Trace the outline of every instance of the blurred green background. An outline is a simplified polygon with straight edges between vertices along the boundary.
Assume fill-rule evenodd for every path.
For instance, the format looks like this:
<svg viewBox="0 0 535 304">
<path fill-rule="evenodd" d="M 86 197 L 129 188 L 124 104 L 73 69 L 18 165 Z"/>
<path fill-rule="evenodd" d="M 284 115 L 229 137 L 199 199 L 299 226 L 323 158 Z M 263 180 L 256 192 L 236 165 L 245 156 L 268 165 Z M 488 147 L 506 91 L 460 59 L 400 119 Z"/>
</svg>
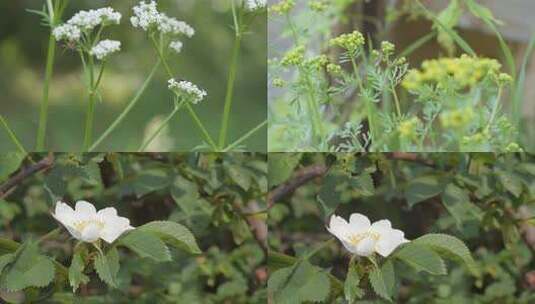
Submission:
<svg viewBox="0 0 535 304">
<path fill-rule="evenodd" d="M 48 29 L 40 25 L 39 17 L 25 10 L 41 8 L 45 1 L 28 0 L 0 1 L 0 112 L 28 150 L 34 149 L 44 74 Z M 228 71 L 234 35 L 230 1 L 216 0 L 167 0 L 158 2 L 159 10 L 188 23 L 196 29 L 196 35 L 191 39 L 183 39 L 184 47 L 181 54 L 172 56 L 170 63 L 178 78 L 188 80 L 209 91 L 207 99 L 194 107 L 214 139 L 217 138 L 222 117 Z M 122 44 L 121 52 L 110 57 L 101 87 L 102 101 L 97 104 L 94 135 L 96 140 L 124 108 L 148 75 L 157 58 L 144 32 L 133 28 L 130 24 L 131 8 L 140 1 L 134 0 L 109 1 L 77 0 L 70 3 L 63 20 L 68 19 L 79 10 L 102 7 L 109 5 L 124 15 L 120 25 L 109 27 L 106 31 L 105 39 L 121 40 Z M 83 82 L 80 58 L 60 44 L 57 50 L 55 71 L 51 85 L 47 149 L 57 151 L 80 151 L 82 143 L 87 95 Z M 235 97 L 231 114 L 228 141 L 232 142 L 265 120 L 267 115 L 266 64 L 267 19 L 264 14 L 256 18 L 243 42 L 235 89 Z M 139 102 L 127 118 L 98 149 L 102 151 L 131 151 L 139 148 L 147 128 L 156 117 L 168 114 L 173 108 L 171 92 L 167 88 L 167 80 L 162 67 Z M 181 111 L 170 125 L 169 135 L 173 142 L 169 149 L 177 151 L 191 150 L 202 142 L 202 137 L 187 113 Z M 244 143 L 249 151 L 266 151 L 266 130 L 262 129 Z M 0 151 L 11 151 L 15 148 L 3 128 L 0 132 Z"/>
</svg>

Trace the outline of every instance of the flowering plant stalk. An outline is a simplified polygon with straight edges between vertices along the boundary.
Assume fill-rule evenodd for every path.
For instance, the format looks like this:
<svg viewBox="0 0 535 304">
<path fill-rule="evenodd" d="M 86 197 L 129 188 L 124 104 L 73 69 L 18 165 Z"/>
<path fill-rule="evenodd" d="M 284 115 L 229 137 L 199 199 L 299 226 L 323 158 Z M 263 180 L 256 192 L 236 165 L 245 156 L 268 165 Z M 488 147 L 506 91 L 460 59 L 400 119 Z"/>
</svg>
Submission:
<svg viewBox="0 0 535 304">
<path fill-rule="evenodd" d="M 74 51 L 79 55 L 82 64 L 87 94 L 82 151 L 95 151 L 114 132 L 140 100 L 162 65 L 169 81 L 179 78 L 171 66 L 171 56 L 179 54 L 184 46 L 183 38 L 191 38 L 196 31 L 188 24 L 159 11 L 155 1 L 141 1 L 133 9 L 133 14 L 129 20 L 132 26 L 145 31 L 158 59 L 148 76 L 124 109 L 104 132 L 94 139 L 95 108 L 98 100 L 102 98 L 99 92 L 109 60 L 110 55 L 121 50 L 121 42 L 104 37 L 109 26 L 119 24 L 122 17 L 121 13 L 115 11 L 110 7 L 80 11 L 62 24 L 61 18 L 68 3 L 68 0 L 47 0 L 47 6 L 39 13 L 52 30 L 47 60 L 47 64 L 36 149 L 42 151 L 45 147 L 46 128 L 48 113 L 48 96 L 55 55 L 56 42 L 63 42 L 67 49 Z M 142 142 L 138 149 L 144 152 L 178 114 L 185 108 L 203 138 L 203 143 L 196 148 L 217 151 L 241 150 L 243 142 L 267 125 L 267 120 L 253 128 L 233 142 L 228 144 L 229 125 L 234 95 L 234 89 L 239 62 L 241 43 L 249 26 L 256 17 L 265 11 L 266 1 L 254 0 L 234 0 L 230 2 L 235 38 L 229 70 L 227 89 L 225 94 L 219 138 L 215 140 L 206 127 L 206 123 L 197 113 L 195 105 L 207 98 L 208 93 L 190 82 L 187 87 L 168 87 L 173 93 L 173 108 L 161 123 Z M 19 150 L 24 150 L 15 133 L 7 124 L 6 120 L 2 116 L 2 124 Z M 190 98 L 192 92 L 201 98 Z"/>
<path fill-rule="evenodd" d="M 516 71 L 510 50 L 498 32 L 497 36 L 506 59 L 505 70 L 498 60 L 478 56 L 466 41 L 449 25 L 444 24 L 445 14 L 463 8 L 458 1 L 452 1 L 448 9 L 437 17 L 417 3 L 411 6 L 434 23 L 433 32 L 408 46 L 405 50 L 398 51 L 393 43 L 381 38 L 389 33 L 381 31 L 376 34 L 378 42 L 357 28 L 345 28 L 341 33 L 332 29 L 342 28 L 345 18 L 355 17 L 344 15 L 351 3 L 333 3 L 326 1 L 310 1 L 298 8 L 296 0 L 281 0 L 268 8 L 280 35 L 275 38 L 290 43 L 291 47 L 272 50 L 275 55 L 269 61 L 270 95 L 268 145 L 271 151 L 328 151 L 337 152 L 390 151 L 464 151 L 468 152 L 503 151 L 513 152 L 524 150 L 520 141 L 522 131 L 518 113 L 518 101 L 511 98 L 513 105 L 510 109 L 505 105 L 506 97 L 513 97 L 518 87 Z M 420 67 L 410 67 L 409 55 L 434 37 L 438 37 L 438 42 L 449 41 L 450 45 L 446 46 L 455 50 L 450 56 L 425 60 Z M 499 24 L 490 11 L 473 1 L 465 1 L 467 10 L 493 28 Z M 457 56 L 457 48 L 463 52 Z"/>
</svg>

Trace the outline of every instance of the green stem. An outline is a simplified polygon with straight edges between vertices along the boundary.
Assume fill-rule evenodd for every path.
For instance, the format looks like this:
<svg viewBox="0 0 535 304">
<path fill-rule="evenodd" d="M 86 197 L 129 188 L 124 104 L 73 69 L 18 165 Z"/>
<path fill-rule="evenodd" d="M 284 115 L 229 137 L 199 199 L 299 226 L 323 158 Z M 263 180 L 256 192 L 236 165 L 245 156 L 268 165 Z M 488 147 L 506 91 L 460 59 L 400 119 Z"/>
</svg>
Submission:
<svg viewBox="0 0 535 304">
<path fill-rule="evenodd" d="M 214 151 L 218 151 L 219 150 L 217 146 L 212 138 L 198 117 L 196 113 L 192 107 L 190 103 L 186 103 L 186 107 L 191 117 L 196 123 L 199 128 Z M 174 77 L 173 73 L 166 60 L 163 53 L 156 40 L 151 36 L 153 43 L 159 57 L 162 62 L 167 73 L 170 78 Z"/>
<path fill-rule="evenodd" d="M 223 118 L 219 136 L 219 147 L 221 148 L 225 147 L 228 130 L 228 127 L 230 112 L 233 100 L 234 86 L 235 81 L 239 55 L 241 46 L 241 34 L 238 29 L 236 34 L 231 60 L 226 93 L 224 109 Z"/>
<path fill-rule="evenodd" d="M 394 85 L 391 84 L 391 90 L 393 94 L 394 99 L 397 113 L 398 117 L 401 117 L 401 111 L 400 102 L 395 88 Z"/>
<path fill-rule="evenodd" d="M 502 86 L 500 86 L 498 90 L 498 94 L 492 111 L 491 116 L 487 125 L 486 130 L 489 130 L 496 117 L 498 110 L 499 105 L 502 94 Z"/>
<path fill-rule="evenodd" d="M 368 97 L 364 97 L 364 100 L 368 116 L 368 120 L 371 137 L 372 143 L 376 136 L 376 130 L 375 119 L 375 112 L 373 106 Z M 359 74 L 358 68 L 355 60 L 352 56 L 351 61 L 357 83 L 361 94 L 364 92 L 364 88 L 362 80 Z"/>
<path fill-rule="evenodd" d="M 307 89 L 308 95 L 307 104 L 309 116 L 313 126 L 313 130 L 315 141 L 323 139 L 324 133 L 323 128 L 321 120 L 321 116 L 319 112 L 319 108 L 320 106 L 317 101 L 314 95 L 313 88 L 309 75 L 304 71 L 303 75 Z"/>
<path fill-rule="evenodd" d="M 226 147 L 222 152 L 226 152 L 231 151 L 235 148 L 240 144 L 246 140 L 255 133 L 266 125 L 267 125 L 268 121 L 266 120 L 254 128 L 252 129 L 243 136 L 237 140 L 233 143 Z"/>
<path fill-rule="evenodd" d="M 133 99 L 131 100 L 123 111 L 108 128 L 99 138 L 99 139 L 95 141 L 89 149 L 90 152 L 94 151 L 117 127 L 118 125 L 122 123 L 125 118 L 128 114 L 138 102 L 148 86 L 152 80 L 162 61 L 159 59 L 153 68 L 151 72 L 145 81 L 142 86 L 137 92 Z"/>
<path fill-rule="evenodd" d="M 36 147 L 36 151 L 43 151 L 45 148 L 45 142 L 47 123 L 49 103 L 49 89 L 52 76 L 53 72 L 55 55 L 56 44 L 54 36 L 50 33 L 49 39 L 47 55 L 45 72 L 45 76 L 41 103 L 40 108 L 39 126 L 38 129 Z"/>
<path fill-rule="evenodd" d="M 0 123 L 1 123 L 8 134 L 13 143 L 17 146 L 17 148 L 20 152 L 24 154 L 28 154 L 27 152 L 21 143 L 18 139 L 15 134 L 9 126 L 2 115 L 0 115 Z"/>
<path fill-rule="evenodd" d="M 144 152 L 146 149 L 154 140 L 169 123 L 171 120 L 181 108 L 185 102 L 181 102 L 180 105 L 176 106 L 173 110 L 160 125 L 155 132 L 151 135 L 149 137 L 142 145 L 138 150 L 138 152 Z"/>
<path fill-rule="evenodd" d="M 95 93 L 96 88 L 94 86 L 94 60 L 92 56 L 89 56 L 88 64 L 89 74 L 89 97 L 86 114 L 85 131 L 84 138 L 83 151 L 88 151 L 92 141 L 93 126 L 95 106 L 95 99 L 96 91 Z"/>
<path fill-rule="evenodd" d="M 200 120 L 189 103 L 188 104 L 187 102 L 186 107 L 190 114 L 193 119 L 203 134 L 208 143 L 212 148 L 215 152 L 219 150 L 217 146 Z"/>
</svg>

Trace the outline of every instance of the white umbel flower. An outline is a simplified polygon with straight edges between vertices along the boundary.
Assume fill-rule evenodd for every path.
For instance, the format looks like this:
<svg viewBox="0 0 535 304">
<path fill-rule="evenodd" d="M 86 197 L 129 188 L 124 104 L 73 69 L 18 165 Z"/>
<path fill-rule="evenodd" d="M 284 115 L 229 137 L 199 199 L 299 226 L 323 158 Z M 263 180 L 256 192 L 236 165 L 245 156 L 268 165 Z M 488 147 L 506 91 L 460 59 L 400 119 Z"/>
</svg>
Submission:
<svg viewBox="0 0 535 304">
<path fill-rule="evenodd" d="M 184 22 L 180 21 L 175 18 L 169 17 L 162 12 L 160 15 L 158 26 L 159 31 L 165 34 L 180 35 L 184 35 L 190 38 L 195 34 L 195 30 L 191 26 Z"/>
<path fill-rule="evenodd" d="M 99 25 L 119 24 L 121 19 L 122 15 L 111 8 L 107 7 L 95 10 L 81 11 L 74 15 L 67 23 L 71 25 L 76 26 L 83 31 L 88 31 L 92 30 Z"/>
<path fill-rule="evenodd" d="M 266 7 L 267 3 L 266 2 L 268 1 L 264 0 L 245 0 L 245 8 L 249 11 L 254 11 L 262 9 Z"/>
<path fill-rule="evenodd" d="M 173 78 L 168 81 L 168 88 L 183 97 L 188 101 L 194 104 L 197 104 L 203 100 L 207 96 L 207 92 L 199 88 L 191 82 L 186 81 L 182 81 L 178 82 Z"/>
<path fill-rule="evenodd" d="M 148 3 L 144 1 L 140 1 L 138 5 L 133 7 L 134 15 L 130 20 L 132 24 L 135 28 L 141 28 L 146 31 L 152 26 L 158 24 L 160 19 L 160 14 L 157 9 L 157 5 L 155 1 L 152 1 Z"/>
<path fill-rule="evenodd" d="M 341 241 L 345 248 L 352 253 L 361 256 L 369 256 L 376 252 L 384 257 L 388 256 L 400 245 L 409 241 L 405 239 L 403 231 L 392 228 L 389 220 L 380 220 L 372 224 L 368 218 L 361 214 L 355 213 L 350 216 L 349 223 L 341 217 L 335 215 L 331 216 L 328 231 Z"/>
<path fill-rule="evenodd" d="M 181 52 L 183 45 L 184 44 L 180 41 L 172 41 L 169 46 L 174 52 L 179 53 Z"/>
<path fill-rule="evenodd" d="M 65 227 L 73 237 L 83 242 L 93 243 L 100 239 L 111 244 L 126 231 L 133 229 L 128 218 L 118 216 L 116 208 L 110 207 L 97 211 L 93 204 L 85 201 L 77 201 L 74 211 L 68 204 L 58 201 L 56 205 L 53 217 Z"/>
<path fill-rule="evenodd" d="M 121 42 L 120 41 L 110 40 L 102 40 L 95 46 L 90 50 L 90 54 L 95 56 L 97 59 L 102 60 L 104 59 L 111 54 L 120 51 L 121 46 Z"/>
<path fill-rule="evenodd" d="M 169 17 L 164 13 L 159 12 L 157 8 L 157 3 L 154 1 L 149 2 L 141 1 L 138 5 L 133 7 L 134 16 L 130 18 L 131 23 L 133 27 L 142 29 L 145 31 L 152 29 L 156 29 L 164 34 L 173 35 L 184 35 L 191 38 L 195 33 L 194 29 L 186 23 L 175 18 Z"/>
<path fill-rule="evenodd" d="M 56 41 L 66 40 L 71 41 L 77 41 L 79 40 L 81 36 L 81 32 L 79 28 L 75 26 L 68 24 L 64 24 L 54 28 L 52 33 Z"/>
</svg>

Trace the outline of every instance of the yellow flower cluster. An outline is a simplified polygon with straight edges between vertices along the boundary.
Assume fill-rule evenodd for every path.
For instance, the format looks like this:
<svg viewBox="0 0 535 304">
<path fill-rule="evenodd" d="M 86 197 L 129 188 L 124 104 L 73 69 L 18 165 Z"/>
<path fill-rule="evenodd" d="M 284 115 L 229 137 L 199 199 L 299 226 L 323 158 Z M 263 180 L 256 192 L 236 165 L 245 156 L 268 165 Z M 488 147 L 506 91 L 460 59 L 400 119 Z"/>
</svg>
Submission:
<svg viewBox="0 0 535 304">
<path fill-rule="evenodd" d="M 284 15 L 288 13 L 294 8 L 295 4 L 295 0 L 283 0 L 278 3 L 273 5 L 269 8 L 269 12 L 277 14 Z"/>
<path fill-rule="evenodd" d="M 417 129 L 421 122 L 420 121 L 417 117 L 412 117 L 414 118 L 407 119 L 403 121 L 399 124 L 397 129 L 401 137 L 411 139 L 417 136 Z"/>
<path fill-rule="evenodd" d="M 383 41 L 381 44 L 381 50 L 384 55 L 388 57 L 389 56 L 390 56 L 394 53 L 395 49 L 395 45 L 388 41 Z"/>
<path fill-rule="evenodd" d="M 354 52 L 364 45 L 365 42 L 364 37 L 359 31 L 355 31 L 347 34 L 343 34 L 335 38 L 331 39 L 329 43 L 330 43 L 331 46 L 337 46 L 342 48 L 350 52 Z"/>
<path fill-rule="evenodd" d="M 413 69 L 408 73 L 403 82 L 403 86 L 409 90 L 414 90 L 427 83 L 440 85 L 445 83 L 451 77 L 458 86 L 462 88 L 472 87 L 489 75 L 498 75 L 501 65 L 497 60 L 485 58 L 472 57 L 465 54 L 458 58 L 445 58 L 433 60 L 428 60 L 423 62 L 421 70 Z"/>
<path fill-rule="evenodd" d="M 278 87 L 281 88 L 285 86 L 286 84 L 286 82 L 281 78 L 275 78 L 274 80 L 273 78 L 272 84 L 274 87 Z"/>
<path fill-rule="evenodd" d="M 328 57 L 325 55 L 321 55 L 314 57 L 307 61 L 305 64 L 312 67 L 316 70 L 322 70 L 329 62 Z"/>
<path fill-rule="evenodd" d="M 524 151 L 517 143 L 513 142 L 506 147 L 505 151 L 508 152 L 524 152 Z"/>
<path fill-rule="evenodd" d="M 298 66 L 302 64 L 304 60 L 305 51 L 305 47 L 303 46 L 299 46 L 287 52 L 283 58 L 282 57 L 281 64 L 283 66 Z"/>
<path fill-rule="evenodd" d="M 323 0 L 317 0 L 313 1 L 310 1 L 309 6 L 311 9 L 312 10 L 317 12 L 321 12 L 325 11 L 328 7 L 328 5 L 327 1 Z"/>
<path fill-rule="evenodd" d="M 333 74 L 331 75 L 337 76 L 342 75 L 343 71 L 341 66 L 337 64 L 331 63 L 329 64 L 328 64 L 326 68 L 328 73 Z"/>
<path fill-rule="evenodd" d="M 471 122 L 474 117 L 473 109 L 468 107 L 469 108 L 457 109 L 443 112 L 440 116 L 441 125 L 445 128 L 462 128 L 466 126 Z"/>
</svg>

